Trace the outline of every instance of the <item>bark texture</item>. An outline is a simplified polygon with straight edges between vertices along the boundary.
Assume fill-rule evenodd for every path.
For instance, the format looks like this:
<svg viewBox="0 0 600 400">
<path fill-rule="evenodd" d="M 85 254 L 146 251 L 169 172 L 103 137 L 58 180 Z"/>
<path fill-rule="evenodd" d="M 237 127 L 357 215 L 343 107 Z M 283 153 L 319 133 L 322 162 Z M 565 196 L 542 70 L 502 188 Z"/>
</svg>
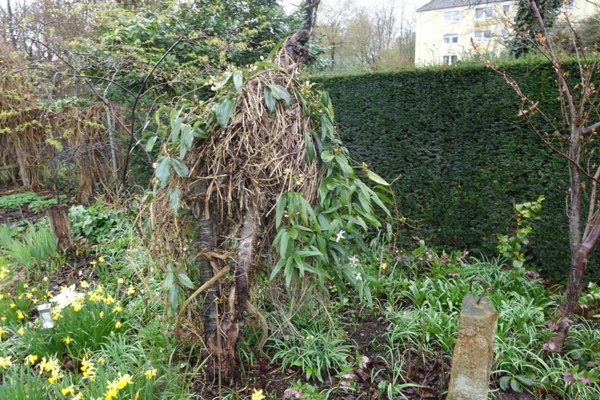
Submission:
<svg viewBox="0 0 600 400">
<path fill-rule="evenodd" d="M 63 251 L 74 247 L 71 228 L 68 213 L 69 207 L 66 205 L 55 205 L 57 206 L 52 206 L 47 209 L 47 213 L 49 220 L 51 231 L 58 250 Z"/>
</svg>

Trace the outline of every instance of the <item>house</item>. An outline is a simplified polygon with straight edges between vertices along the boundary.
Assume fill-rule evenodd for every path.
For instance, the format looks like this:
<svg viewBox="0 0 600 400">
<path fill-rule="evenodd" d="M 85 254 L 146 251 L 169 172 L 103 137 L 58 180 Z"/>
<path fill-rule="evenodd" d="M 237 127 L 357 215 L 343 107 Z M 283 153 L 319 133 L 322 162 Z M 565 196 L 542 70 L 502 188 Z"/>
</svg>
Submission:
<svg viewBox="0 0 600 400">
<path fill-rule="evenodd" d="M 438 65 L 442 64 L 451 65 L 461 59 L 476 53 L 499 53 L 507 49 L 503 43 L 511 34 L 509 21 L 513 21 L 517 10 L 518 1 L 514 0 L 433 0 L 417 10 L 416 27 L 415 62 L 416 66 Z M 598 6 L 589 0 L 566 0 L 570 2 L 562 9 L 571 15 L 572 20 L 582 19 L 593 14 Z M 476 46 L 474 49 L 471 38 Z"/>
</svg>

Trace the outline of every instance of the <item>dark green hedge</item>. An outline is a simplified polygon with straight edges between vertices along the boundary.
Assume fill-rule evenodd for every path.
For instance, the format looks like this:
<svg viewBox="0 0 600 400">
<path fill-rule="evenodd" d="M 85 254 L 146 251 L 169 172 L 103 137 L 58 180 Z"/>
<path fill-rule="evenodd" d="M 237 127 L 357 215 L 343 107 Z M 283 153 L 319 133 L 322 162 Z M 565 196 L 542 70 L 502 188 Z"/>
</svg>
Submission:
<svg viewBox="0 0 600 400">
<path fill-rule="evenodd" d="M 490 256 L 497 255 L 496 233 L 508 233 L 515 228 L 512 204 L 536 199 L 542 193 L 546 198 L 543 207 L 542 220 L 536 223 L 531 252 L 535 263 L 556 279 L 564 279 L 569 266 L 568 223 L 565 211 L 565 201 L 569 183 L 567 162 L 541 143 L 518 113 L 520 99 L 499 74 L 483 66 L 468 65 L 443 69 L 423 69 L 392 73 L 378 73 L 349 76 L 312 78 L 328 91 L 331 96 L 343 140 L 356 160 L 368 162 L 370 168 L 389 180 L 402 176 L 394 186 L 401 212 L 419 226 L 418 231 L 407 225 L 401 235 L 407 247 L 413 235 L 425 239 L 429 244 L 450 249 L 467 249 Z M 512 63 L 503 68 L 521 84 L 523 90 L 561 120 L 555 76 L 548 63 Z M 600 275 L 597 263 L 592 260 L 590 277 Z"/>
</svg>

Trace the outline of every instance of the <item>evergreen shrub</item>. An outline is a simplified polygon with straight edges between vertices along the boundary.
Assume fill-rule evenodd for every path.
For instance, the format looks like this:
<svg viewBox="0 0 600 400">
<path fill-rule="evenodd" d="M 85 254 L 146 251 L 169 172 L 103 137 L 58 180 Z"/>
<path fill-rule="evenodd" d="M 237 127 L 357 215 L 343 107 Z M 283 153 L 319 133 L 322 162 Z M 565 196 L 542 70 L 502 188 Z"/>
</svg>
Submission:
<svg viewBox="0 0 600 400">
<path fill-rule="evenodd" d="M 512 205 L 537 199 L 542 194 L 546 197 L 540 219 L 534 226 L 531 247 L 532 261 L 555 279 L 566 279 L 570 261 L 567 218 L 565 208 L 569 185 L 567 162 L 542 143 L 519 114 L 521 100 L 499 74 L 482 65 L 461 65 L 452 67 L 312 78 L 330 93 L 343 141 L 354 159 L 368 163 L 369 168 L 390 181 L 400 176 L 394 187 L 402 216 L 410 219 L 412 226 L 405 225 L 400 234 L 404 246 L 412 247 L 411 240 L 416 236 L 436 246 L 449 249 L 466 249 L 489 256 L 498 256 L 496 233 L 509 233 L 517 230 Z M 524 93 L 540 103 L 541 107 L 558 121 L 562 120 L 555 75 L 548 63 L 531 60 L 527 63 L 514 61 L 500 67 L 520 84 Z M 600 269 L 596 261 L 591 260 L 587 273 L 590 279 L 600 277 Z M 539 118 L 537 125 L 542 131 L 551 129 Z M 576 63 L 567 66 L 576 75 Z"/>
</svg>

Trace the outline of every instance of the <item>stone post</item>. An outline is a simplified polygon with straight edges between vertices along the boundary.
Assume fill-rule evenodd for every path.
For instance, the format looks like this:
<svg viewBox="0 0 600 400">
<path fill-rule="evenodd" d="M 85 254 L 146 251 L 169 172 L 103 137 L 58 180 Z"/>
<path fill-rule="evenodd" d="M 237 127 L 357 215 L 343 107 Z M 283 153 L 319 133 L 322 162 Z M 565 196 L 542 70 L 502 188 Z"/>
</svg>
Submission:
<svg viewBox="0 0 600 400">
<path fill-rule="evenodd" d="M 493 359 L 493 352 L 498 315 L 497 311 L 488 299 L 482 297 L 478 305 L 478 297 L 468 293 L 463 300 L 460 317 L 460 324 L 457 342 L 454 348 L 448 395 L 447 400 L 486 400 L 488 396 L 489 380 Z"/>
</svg>

